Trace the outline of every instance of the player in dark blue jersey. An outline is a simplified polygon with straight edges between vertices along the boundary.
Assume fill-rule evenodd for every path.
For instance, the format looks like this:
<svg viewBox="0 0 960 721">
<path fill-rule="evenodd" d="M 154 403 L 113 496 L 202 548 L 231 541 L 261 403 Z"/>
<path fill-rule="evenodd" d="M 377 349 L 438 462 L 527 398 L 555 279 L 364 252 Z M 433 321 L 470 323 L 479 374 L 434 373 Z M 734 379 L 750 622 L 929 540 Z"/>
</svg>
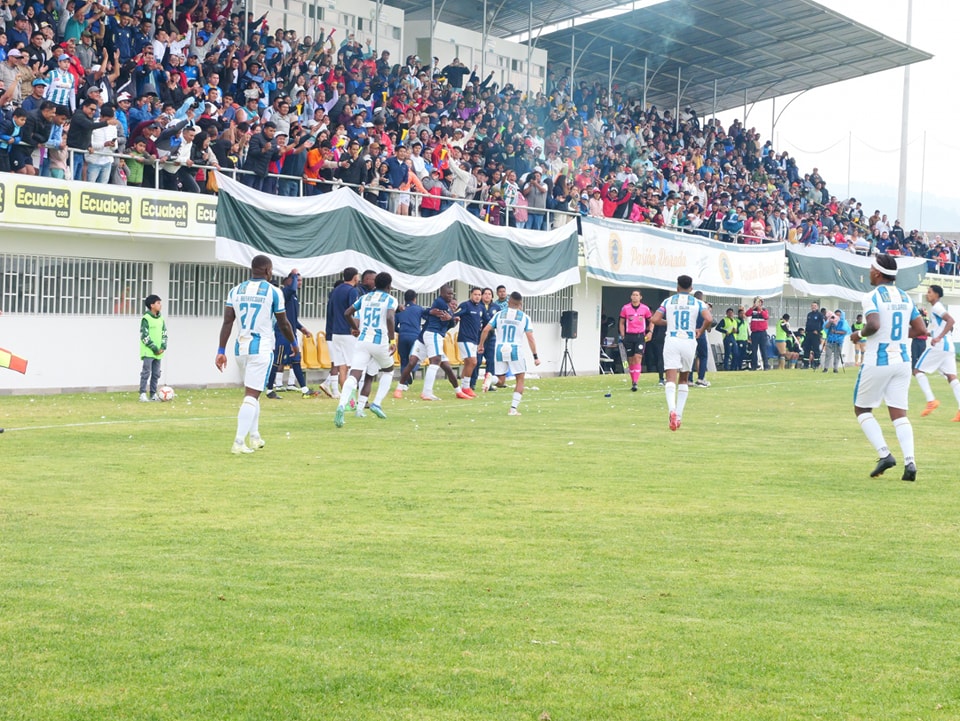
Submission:
<svg viewBox="0 0 960 721">
<path fill-rule="evenodd" d="M 342 273 L 342 282 L 332 291 L 327 304 L 326 335 L 331 357 L 332 365 L 330 386 L 331 394 L 334 398 L 339 398 L 339 389 L 346 380 L 355 345 L 356 334 L 347 321 L 343 313 L 356 302 L 360 294 L 357 287 L 360 278 L 359 271 L 353 267 L 347 267 Z"/>
<path fill-rule="evenodd" d="M 458 340 L 458 348 L 463 364 L 461 371 L 460 389 L 463 395 L 471 398 L 476 396 L 471 387 L 471 381 L 474 370 L 478 363 L 478 348 L 481 330 L 485 324 L 484 320 L 486 311 L 481 301 L 482 292 L 480 288 L 475 287 L 470 290 L 470 298 L 460 304 L 454 317 L 459 319 Z"/>
<path fill-rule="evenodd" d="M 430 362 L 425 374 L 423 391 L 421 395 L 422 400 L 435 401 L 441 399 L 433 394 L 434 382 L 443 362 L 448 360 L 443 351 L 444 338 L 448 330 L 456 324 L 458 319 L 454 316 L 455 310 L 453 289 L 448 285 L 443 285 L 440 290 L 438 296 L 425 316 L 425 323 L 423 328 L 422 339 L 427 356 Z M 470 399 L 470 395 L 464 393 L 455 380 L 456 393 L 457 397 Z"/>
<path fill-rule="evenodd" d="M 400 360 L 401 369 L 406 367 L 409 361 L 410 354 L 414 345 L 420 336 L 425 309 L 416 302 L 416 292 L 408 289 L 404 294 L 404 305 L 396 314 L 396 319 L 398 339 L 398 353 Z"/>
</svg>

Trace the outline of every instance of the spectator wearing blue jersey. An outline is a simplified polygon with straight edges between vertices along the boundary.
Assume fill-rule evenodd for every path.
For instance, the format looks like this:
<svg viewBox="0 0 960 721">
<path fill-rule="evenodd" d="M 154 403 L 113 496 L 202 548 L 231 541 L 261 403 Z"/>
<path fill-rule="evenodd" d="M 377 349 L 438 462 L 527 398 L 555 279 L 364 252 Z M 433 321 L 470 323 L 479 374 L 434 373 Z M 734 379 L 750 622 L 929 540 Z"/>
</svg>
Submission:
<svg viewBox="0 0 960 721">
<path fill-rule="evenodd" d="M 463 395 L 469 398 L 477 396 L 471 388 L 471 381 L 474 369 L 478 366 L 478 349 L 481 330 L 484 325 L 485 309 L 481 301 L 482 291 L 478 286 L 470 289 L 470 298 L 460 304 L 457 311 L 453 316 L 459 320 L 458 339 L 458 348 L 463 364 L 461 370 L 460 389 Z"/>
</svg>

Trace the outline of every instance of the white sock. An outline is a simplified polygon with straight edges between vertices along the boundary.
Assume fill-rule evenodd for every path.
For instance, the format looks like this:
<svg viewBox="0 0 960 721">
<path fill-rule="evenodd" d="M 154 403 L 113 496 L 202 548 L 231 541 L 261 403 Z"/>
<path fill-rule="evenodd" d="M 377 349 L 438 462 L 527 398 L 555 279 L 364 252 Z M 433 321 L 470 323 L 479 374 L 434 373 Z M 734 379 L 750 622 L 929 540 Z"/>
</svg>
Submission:
<svg viewBox="0 0 960 721">
<path fill-rule="evenodd" d="M 931 402 L 935 400 L 928 377 L 922 372 L 915 373 L 915 378 L 919 386 L 923 392 L 927 402 Z"/>
<path fill-rule="evenodd" d="M 470 376 L 468 375 L 460 378 L 460 388 L 465 389 L 469 389 L 470 385 Z"/>
<path fill-rule="evenodd" d="M 911 423 L 908 417 L 902 417 L 893 421 L 893 425 L 897 436 L 898 442 L 902 450 L 904 457 L 904 464 L 915 462 L 914 437 Z"/>
<path fill-rule="evenodd" d="M 885 440 L 879 424 L 872 413 L 868 412 L 863 414 L 858 415 L 857 419 L 868 440 L 875 449 L 880 458 L 886 457 L 890 452 Z"/>
<path fill-rule="evenodd" d="M 664 388 L 665 390 L 668 412 L 676 412 L 677 385 L 673 382 L 666 382 Z"/>
<path fill-rule="evenodd" d="M 409 386 L 406 384 L 398 383 L 397 388 L 397 390 L 404 391 L 408 390 Z"/>
<path fill-rule="evenodd" d="M 261 406 L 258 399 L 255 403 L 255 415 L 249 431 L 250 438 L 260 438 L 259 427 L 259 422 Z"/>
<path fill-rule="evenodd" d="M 359 395 L 357 401 L 356 410 L 361 411 L 365 408 L 368 400 L 368 396 Z"/>
<path fill-rule="evenodd" d="M 514 392 L 512 398 L 511 408 L 517 409 L 522 399 L 522 393 Z"/>
<path fill-rule="evenodd" d="M 379 376 L 377 390 L 374 400 L 374 405 L 380 406 L 388 394 L 393 378 L 393 370 L 381 372 Z"/>
<path fill-rule="evenodd" d="M 259 404 L 257 400 L 250 396 L 245 395 L 238 412 L 238 416 L 237 429 L 235 439 L 235 443 L 244 443 L 247 436 L 255 423 Z"/>
<path fill-rule="evenodd" d="M 677 414 L 682 417 L 689 392 L 689 386 L 686 384 L 680 384 L 677 389 L 677 402 L 676 406 Z"/>
<path fill-rule="evenodd" d="M 960 407 L 960 379 L 955 379 L 948 384 L 952 390 L 959 407 Z"/>
<path fill-rule="evenodd" d="M 439 365 L 430 364 L 427 369 L 425 374 L 422 394 L 426 396 L 432 396 L 436 377 L 440 369 Z"/>
<path fill-rule="evenodd" d="M 353 375 L 348 375 L 348 376 L 340 392 L 340 398 L 338 406 L 342 408 L 347 406 L 352 395 L 358 384 L 358 382 Z"/>
</svg>

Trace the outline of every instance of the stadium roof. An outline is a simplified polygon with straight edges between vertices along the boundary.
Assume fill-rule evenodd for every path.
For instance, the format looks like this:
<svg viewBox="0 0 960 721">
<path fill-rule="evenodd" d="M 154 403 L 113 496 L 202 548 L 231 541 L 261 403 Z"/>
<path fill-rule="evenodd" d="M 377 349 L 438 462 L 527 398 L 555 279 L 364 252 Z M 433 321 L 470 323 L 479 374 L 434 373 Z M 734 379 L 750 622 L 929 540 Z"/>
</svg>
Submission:
<svg viewBox="0 0 960 721">
<path fill-rule="evenodd" d="M 702 114 L 713 110 L 714 80 L 717 85 L 717 112 L 739 106 L 752 103 L 929 59 L 933 56 L 886 36 L 810 0 L 642 0 L 627 6 L 620 0 L 534 0 L 533 35 L 536 46 L 546 50 L 554 67 L 569 67 L 573 42 L 575 80 L 607 82 L 613 48 L 613 83 L 639 96 L 642 92 L 645 58 L 647 62 L 647 102 L 662 108 L 676 105 L 678 67 L 681 75 L 681 106 L 693 106 Z M 530 0 L 487 0 L 487 33 L 493 37 L 526 36 L 530 22 Z M 434 0 L 438 20 L 478 32 L 483 32 L 483 0 Z M 403 10 L 408 19 L 430 19 L 431 5 L 423 0 L 380 0 Z M 589 20 L 590 13 L 610 14 L 617 7 L 625 12 L 604 19 Z M 557 24 L 569 26 L 553 31 Z"/>
<path fill-rule="evenodd" d="M 548 24 L 566 21 L 591 13 L 622 6 L 624 0 L 534 0 L 533 28 L 539 28 Z M 490 36 L 504 38 L 526 32 L 530 24 L 530 0 L 487 0 L 487 32 Z M 435 12 L 439 21 L 478 32 L 484 32 L 483 0 L 434 0 Z M 431 3 L 427 0 L 381 0 L 387 5 L 403 9 L 406 19 L 429 20 L 431 16 Z"/>
<path fill-rule="evenodd" d="M 930 59 L 932 55 L 897 41 L 809 0 L 670 0 L 539 36 L 535 46 L 546 50 L 553 65 L 569 66 L 573 42 L 574 82 L 600 80 L 606 85 L 613 48 L 613 84 L 639 95 L 643 85 L 645 58 L 647 62 L 647 102 L 662 108 L 675 107 L 680 69 L 681 107 L 692 106 L 702 114 L 712 111 L 716 80 L 717 112 L 745 104 L 751 103 Z"/>
</svg>

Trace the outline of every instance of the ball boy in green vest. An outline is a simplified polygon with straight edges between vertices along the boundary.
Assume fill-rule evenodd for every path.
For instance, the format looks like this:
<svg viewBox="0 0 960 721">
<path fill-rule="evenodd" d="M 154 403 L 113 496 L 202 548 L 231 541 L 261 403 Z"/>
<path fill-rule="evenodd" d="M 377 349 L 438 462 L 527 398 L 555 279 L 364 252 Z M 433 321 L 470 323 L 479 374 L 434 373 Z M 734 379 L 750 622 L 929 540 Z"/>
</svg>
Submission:
<svg viewBox="0 0 960 721">
<path fill-rule="evenodd" d="M 139 401 L 144 402 L 158 400 L 156 394 L 158 384 L 161 372 L 161 358 L 167 347 L 167 332 L 165 320 L 161 315 L 162 302 L 159 296 L 151 294 L 143 301 L 147 309 L 142 318 L 140 325 L 140 355 L 142 362 L 139 391 Z M 146 392 L 149 380 L 149 398 Z"/>
</svg>

